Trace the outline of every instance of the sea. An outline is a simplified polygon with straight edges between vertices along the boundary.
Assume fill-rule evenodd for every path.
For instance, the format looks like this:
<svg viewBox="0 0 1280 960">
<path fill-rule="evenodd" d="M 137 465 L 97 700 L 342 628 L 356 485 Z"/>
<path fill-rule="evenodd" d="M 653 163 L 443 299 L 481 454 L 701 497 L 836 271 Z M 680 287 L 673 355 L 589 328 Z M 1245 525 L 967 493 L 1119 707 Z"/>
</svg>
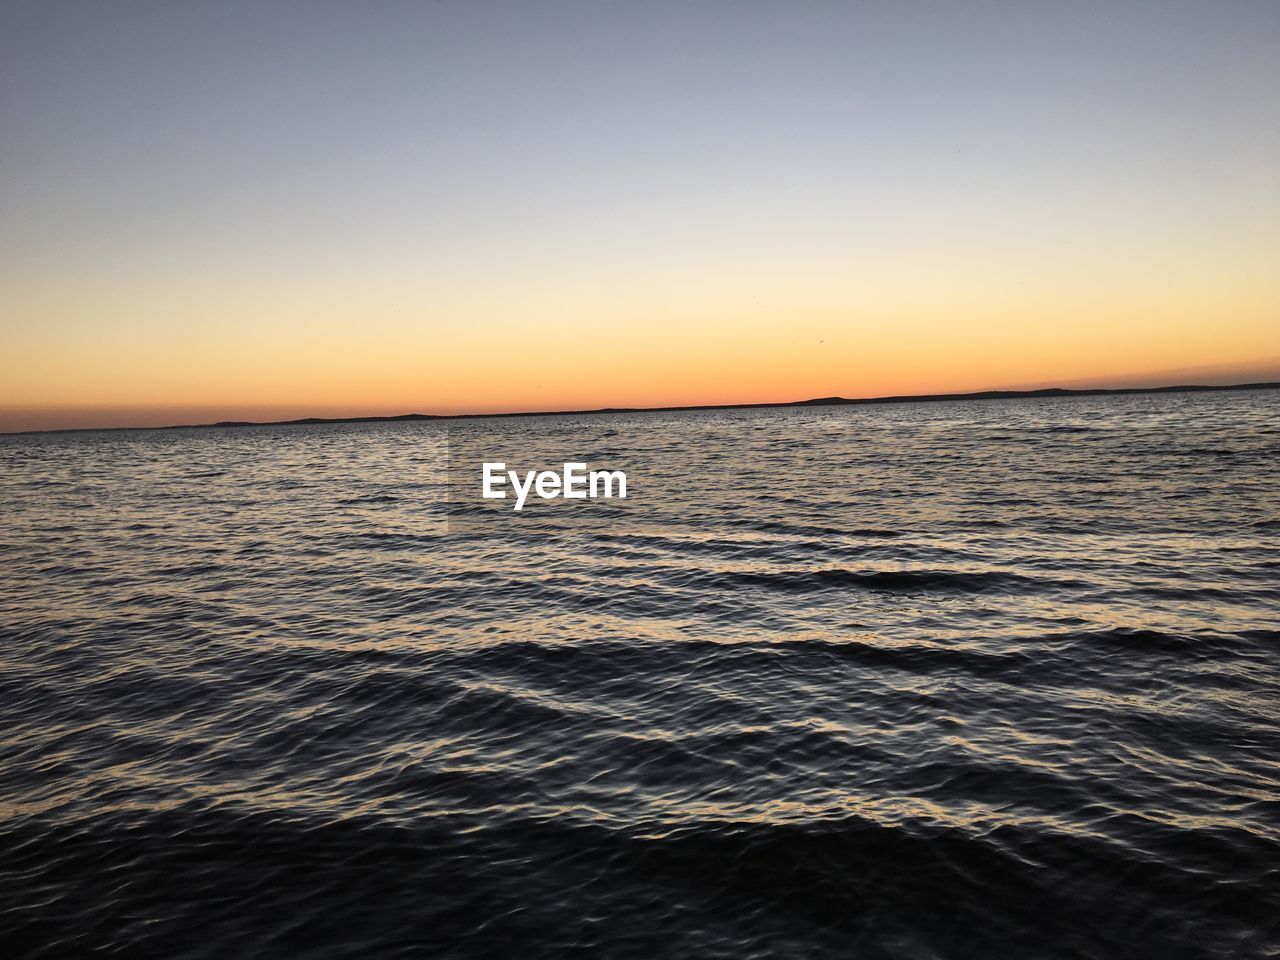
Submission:
<svg viewBox="0 0 1280 960">
<path fill-rule="evenodd" d="M 367 423 L 59 433 L 0 437 L 0 956 L 55 957 L 949 958 L 1274 958 L 1280 956 L 1280 391 L 1247 391 Z M 569 459 L 627 473 L 626 499 L 534 500 L 523 510 L 479 497 L 481 461 L 553 470 Z"/>
</svg>

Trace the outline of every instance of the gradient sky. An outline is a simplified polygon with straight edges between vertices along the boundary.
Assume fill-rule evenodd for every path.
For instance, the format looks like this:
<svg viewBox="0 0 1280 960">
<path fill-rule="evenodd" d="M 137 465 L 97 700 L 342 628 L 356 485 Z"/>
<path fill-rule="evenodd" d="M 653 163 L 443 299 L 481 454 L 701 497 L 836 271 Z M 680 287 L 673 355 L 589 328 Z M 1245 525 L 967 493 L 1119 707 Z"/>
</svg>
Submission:
<svg viewBox="0 0 1280 960">
<path fill-rule="evenodd" d="M 1066 383 L 1130 384 L 1189 369 L 1224 379 L 1280 378 L 1280 3 L 848 3 L 760 2 L 76 3 L 7 1 L 0 9 L 0 429 L 228 418 L 784 400 Z"/>
</svg>

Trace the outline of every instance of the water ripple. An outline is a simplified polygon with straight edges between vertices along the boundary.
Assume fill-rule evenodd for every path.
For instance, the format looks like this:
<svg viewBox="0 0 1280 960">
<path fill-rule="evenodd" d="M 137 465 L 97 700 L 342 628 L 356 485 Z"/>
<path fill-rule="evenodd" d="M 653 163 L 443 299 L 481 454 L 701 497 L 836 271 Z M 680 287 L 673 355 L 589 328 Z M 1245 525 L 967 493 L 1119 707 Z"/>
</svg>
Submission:
<svg viewBox="0 0 1280 960">
<path fill-rule="evenodd" d="M 1280 397 L 1264 392 L 659 415 L 0 437 L 0 950 L 7 956 L 471 956 L 1023 958 L 1280 957 L 1280 581 L 1280 473 L 1273 468 Z M 583 511 L 535 505 L 519 516 L 447 501 L 450 467 L 483 450 L 546 463 L 591 458 L 627 466 L 633 498 Z"/>
</svg>

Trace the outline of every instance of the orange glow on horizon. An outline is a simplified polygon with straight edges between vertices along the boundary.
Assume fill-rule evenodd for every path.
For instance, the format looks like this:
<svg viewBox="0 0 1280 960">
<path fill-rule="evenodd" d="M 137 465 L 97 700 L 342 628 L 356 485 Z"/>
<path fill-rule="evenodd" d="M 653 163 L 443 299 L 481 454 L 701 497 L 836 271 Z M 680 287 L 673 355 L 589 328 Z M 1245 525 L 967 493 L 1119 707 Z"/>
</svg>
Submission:
<svg viewBox="0 0 1280 960">
<path fill-rule="evenodd" d="M 6 145 L 0 180 L 0 429 L 214 420 L 783 402 L 830 395 L 864 397 L 1026 387 L 1271 380 L 1280 368 L 1280 240 L 1275 9 L 1186 6 L 1171 14 L 1135 5 L 1099 18 L 1064 5 L 1021 11 L 812 5 L 752 6 L 727 17 L 712 6 L 612 6 L 595 12 L 438 4 L 333 10 L 300 33 L 296 17 L 219 7 L 151 14 L 32 4 L 0 13 L 15 40 L 0 79 Z"/>
<path fill-rule="evenodd" d="M 1048 386 L 1124 386 L 1199 380 L 1218 383 L 1273 379 L 1280 366 L 1280 291 L 1261 256 L 1161 272 L 1161 286 L 1080 266 L 1038 263 L 1023 282 L 1001 282 L 995 265 L 977 259 L 963 268 L 911 271 L 906 250 L 873 271 L 852 271 L 851 278 L 796 274 L 683 277 L 679 270 L 629 290 L 615 267 L 612 283 L 546 275 L 495 290 L 475 282 L 424 288 L 387 274 L 381 287 L 364 276 L 317 278 L 308 286 L 275 280 L 200 294 L 188 280 L 171 286 L 139 276 L 129 285 L 94 283 L 85 293 L 31 285 L 8 305 L 32 321 L 8 331 L 0 369 L 0 429 L 38 429 L 53 422 L 68 426 L 118 425 L 127 412 L 139 425 L 208 420 L 580 409 L 793 401 L 822 396 L 864 397 Z"/>
</svg>

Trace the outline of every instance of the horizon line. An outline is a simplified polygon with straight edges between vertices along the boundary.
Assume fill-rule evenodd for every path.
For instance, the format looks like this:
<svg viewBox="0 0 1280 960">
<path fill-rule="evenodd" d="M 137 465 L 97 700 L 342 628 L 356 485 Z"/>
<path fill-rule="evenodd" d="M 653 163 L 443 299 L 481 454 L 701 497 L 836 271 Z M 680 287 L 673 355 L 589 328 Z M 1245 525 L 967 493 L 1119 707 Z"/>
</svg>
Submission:
<svg viewBox="0 0 1280 960">
<path fill-rule="evenodd" d="M 978 400 L 1025 399 L 1093 396 L 1280 389 L 1280 381 L 1262 381 L 1226 385 L 1184 384 L 1145 387 L 1085 388 L 1048 387 L 1023 390 L 989 390 L 960 393 L 923 394 L 857 398 L 835 396 L 793 401 L 683 405 L 643 407 L 608 407 L 574 410 L 481 413 L 372 415 L 347 417 L 307 417 L 273 421 L 219 421 L 207 423 L 154 426 L 70 427 L 35 430 L 0 431 L 0 436 L 20 436 L 82 432 L 107 432 L 153 430 L 207 429 L 276 426 L 299 426 L 354 423 L 379 423 L 550 416 L 584 416 L 610 414 L 679 412 L 719 410 L 845 406 Z"/>
</svg>

